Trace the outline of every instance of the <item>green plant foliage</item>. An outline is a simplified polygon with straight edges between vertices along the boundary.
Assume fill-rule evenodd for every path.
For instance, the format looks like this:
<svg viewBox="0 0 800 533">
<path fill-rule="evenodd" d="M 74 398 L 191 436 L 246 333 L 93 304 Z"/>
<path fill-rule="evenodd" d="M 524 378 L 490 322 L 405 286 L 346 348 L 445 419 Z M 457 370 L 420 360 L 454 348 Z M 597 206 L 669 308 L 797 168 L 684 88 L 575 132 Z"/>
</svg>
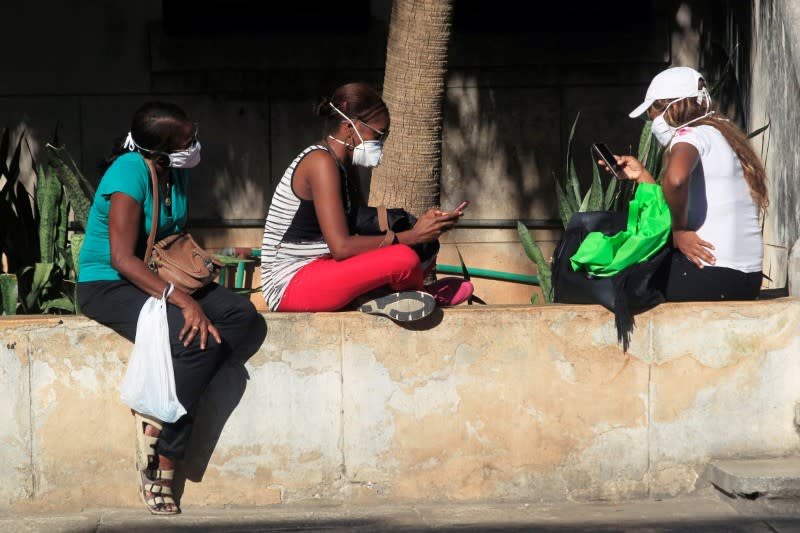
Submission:
<svg viewBox="0 0 800 533">
<path fill-rule="evenodd" d="M 63 189 L 57 179 L 40 165 L 37 169 L 37 183 L 35 191 L 35 199 L 39 217 L 38 226 L 39 247 L 40 251 L 39 257 L 42 262 L 53 263 L 55 259 L 56 248 L 59 244 L 57 236 L 60 232 L 60 219 L 62 214 L 60 204 L 66 205 L 63 196 Z M 66 219 L 63 224 L 66 226 Z"/>
<path fill-rule="evenodd" d="M 0 314 L 5 315 L 15 315 L 18 304 L 18 287 L 16 275 L 12 274 L 2 273 L 0 276 Z"/>
<path fill-rule="evenodd" d="M 36 163 L 24 131 L 20 136 L 9 164 L 10 134 L 7 128 L 0 139 L 0 172 L 7 180 L 0 192 L 0 252 L 7 256 L 9 274 L 2 274 L 3 313 L 11 314 L 19 310 L 25 314 L 77 312 L 76 292 L 78 255 L 83 241 L 83 234 L 74 234 L 69 241 L 68 220 L 71 206 L 78 222 L 84 226 L 94 193 L 94 187 L 83 177 L 66 149 L 52 144 L 46 146 L 46 162 L 43 166 Z M 20 157 L 23 143 L 28 149 L 37 178 L 33 194 L 29 194 L 20 181 Z"/>
<path fill-rule="evenodd" d="M 536 264 L 539 283 L 543 293 L 545 302 L 550 304 L 552 295 L 551 288 L 551 267 L 549 263 L 545 258 L 538 245 L 533 238 L 530 232 L 522 223 L 518 221 L 517 228 L 523 248 L 527 256 Z M 536 304 L 536 300 L 532 298 L 531 302 Z"/>
<path fill-rule="evenodd" d="M 582 193 L 572 154 L 572 145 L 580 113 L 578 113 L 571 127 L 568 140 L 565 167 L 565 182 L 563 183 L 554 175 L 555 188 L 560 218 L 565 229 L 574 213 L 592 211 L 625 209 L 635 190 L 635 184 L 630 181 L 621 181 L 611 178 L 604 189 L 599 169 L 596 164 L 592 164 L 592 180 L 586 192 Z M 523 248 L 526 254 L 536 265 L 545 302 L 551 304 L 552 298 L 551 264 L 544 257 L 539 246 L 525 226 L 518 220 L 517 227 Z M 652 122 L 646 121 L 641 133 L 637 157 L 652 175 L 660 180 L 662 170 L 661 165 L 663 149 L 651 134 Z M 533 304 L 538 300 L 535 295 L 531 299 Z"/>
<path fill-rule="evenodd" d="M 39 253 L 36 219 L 33 210 L 30 195 L 21 182 L 20 158 L 25 132 L 22 132 L 15 148 L 9 164 L 7 165 L 10 147 L 10 131 L 7 127 L 0 138 L 0 177 L 4 177 L 6 181 L 0 191 L 0 228 L 2 239 L 0 243 L 0 254 L 6 254 L 9 272 L 15 272 L 24 265 L 31 264 L 37 260 Z"/>
<path fill-rule="evenodd" d="M 95 188 L 82 174 L 65 147 L 47 144 L 45 148 L 47 156 L 48 166 L 53 169 L 55 175 L 64 187 L 67 198 L 74 213 L 76 220 L 85 230 L 89 212 L 95 193 Z"/>
</svg>

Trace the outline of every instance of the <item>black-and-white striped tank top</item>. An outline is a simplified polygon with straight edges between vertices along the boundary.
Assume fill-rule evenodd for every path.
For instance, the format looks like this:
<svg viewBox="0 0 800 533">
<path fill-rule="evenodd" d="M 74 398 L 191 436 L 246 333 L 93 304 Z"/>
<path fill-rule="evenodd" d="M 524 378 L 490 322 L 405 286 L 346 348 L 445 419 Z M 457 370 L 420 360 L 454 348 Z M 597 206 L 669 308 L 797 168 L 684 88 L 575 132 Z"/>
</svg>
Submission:
<svg viewBox="0 0 800 533">
<path fill-rule="evenodd" d="M 295 169 L 303 158 L 314 150 L 328 150 L 323 145 L 312 145 L 301 152 L 292 162 L 283 175 L 273 195 L 266 219 L 262 244 L 261 259 L 261 286 L 263 295 L 270 310 L 276 311 L 287 286 L 296 273 L 303 267 L 319 257 L 330 256 L 330 251 L 321 234 L 313 207 L 313 202 L 300 199 L 292 189 L 292 182 Z"/>
</svg>

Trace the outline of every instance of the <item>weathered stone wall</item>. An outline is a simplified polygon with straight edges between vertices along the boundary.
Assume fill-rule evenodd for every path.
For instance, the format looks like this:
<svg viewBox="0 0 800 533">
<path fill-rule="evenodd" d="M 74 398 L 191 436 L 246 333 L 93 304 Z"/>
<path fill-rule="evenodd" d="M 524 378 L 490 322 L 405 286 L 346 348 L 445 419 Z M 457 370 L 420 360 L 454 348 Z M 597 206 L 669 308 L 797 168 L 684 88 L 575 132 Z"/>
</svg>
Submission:
<svg viewBox="0 0 800 533">
<path fill-rule="evenodd" d="M 787 299 L 737 304 L 665 304 L 639 317 L 629 353 L 618 347 L 611 314 L 595 306 L 549 306 L 454 308 L 436 316 L 426 328 L 403 328 L 387 320 L 355 313 L 265 314 L 268 336 L 260 351 L 244 364 L 231 362 L 222 369 L 203 402 L 185 467 L 177 483 L 187 504 L 254 505 L 314 498 L 344 501 L 623 499 L 690 492 L 711 457 L 761 457 L 797 453 L 799 441 L 792 418 L 800 392 L 800 300 Z M 85 318 L 0 318 L 0 443 L 0 508 L 70 509 L 138 505 L 133 466 L 133 423 L 117 392 L 132 345 L 109 330 Z"/>
</svg>

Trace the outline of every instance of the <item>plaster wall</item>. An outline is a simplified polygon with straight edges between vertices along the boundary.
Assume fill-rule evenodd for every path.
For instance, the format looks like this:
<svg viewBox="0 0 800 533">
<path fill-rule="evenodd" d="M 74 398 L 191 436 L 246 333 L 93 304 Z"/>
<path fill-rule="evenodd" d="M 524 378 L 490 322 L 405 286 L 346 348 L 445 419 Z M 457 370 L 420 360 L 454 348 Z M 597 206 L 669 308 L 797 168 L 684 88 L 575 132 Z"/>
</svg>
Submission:
<svg viewBox="0 0 800 533">
<path fill-rule="evenodd" d="M 249 361 L 231 361 L 221 369 L 202 403 L 186 461 L 176 484 L 186 503 L 202 505 L 258 505 L 315 498 L 342 501 L 486 500 L 543 501 L 641 498 L 674 495 L 694 490 L 706 464 L 712 457 L 771 457 L 799 452 L 794 413 L 800 387 L 800 300 L 785 299 L 750 303 L 666 304 L 640 316 L 628 354 L 617 345 L 612 315 L 597 306 L 501 306 L 446 309 L 420 328 L 403 328 L 383 318 L 352 313 L 264 314 L 268 331 L 265 343 Z M 91 507 L 140 505 L 134 489 L 132 418 L 118 398 L 118 389 L 132 345 L 106 328 L 84 318 L 4 318 L 0 319 L 0 393 L 7 400 L 0 412 L 0 509 L 72 510 Z"/>
</svg>

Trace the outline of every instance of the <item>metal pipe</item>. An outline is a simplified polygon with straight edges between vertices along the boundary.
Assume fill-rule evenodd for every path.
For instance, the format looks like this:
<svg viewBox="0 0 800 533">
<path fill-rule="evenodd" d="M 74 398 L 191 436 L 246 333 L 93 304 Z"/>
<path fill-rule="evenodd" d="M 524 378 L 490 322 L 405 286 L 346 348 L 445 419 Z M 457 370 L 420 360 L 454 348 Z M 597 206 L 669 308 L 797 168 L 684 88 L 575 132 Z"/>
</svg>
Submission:
<svg viewBox="0 0 800 533">
<path fill-rule="evenodd" d="M 539 278 L 536 276 L 527 275 L 484 269 L 467 267 L 467 271 L 470 276 L 505 281 L 520 283 L 539 286 Z M 436 264 L 436 272 L 451 274 L 463 274 L 463 270 L 461 266 L 447 265 Z"/>
</svg>

